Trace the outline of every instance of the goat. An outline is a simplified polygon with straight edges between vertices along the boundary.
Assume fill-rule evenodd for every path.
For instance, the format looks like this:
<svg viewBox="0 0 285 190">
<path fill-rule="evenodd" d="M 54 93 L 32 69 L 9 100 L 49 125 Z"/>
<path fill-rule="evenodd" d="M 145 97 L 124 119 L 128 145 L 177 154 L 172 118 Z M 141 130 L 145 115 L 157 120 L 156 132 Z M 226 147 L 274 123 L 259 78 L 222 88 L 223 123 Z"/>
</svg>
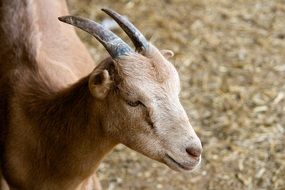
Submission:
<svg viewBox="0 0 285 190">
<path fill-rule="evenodd" d="M 178 73 L 172 64 L 167 59 L 174 54 L 169 50 L 159 50 L 146 39 L 133 24 L 117 13 L 108 9 L 102 9 L 117 22 L 134 43 L 136 50 L 134 50 L 114 33 L 95 22 L 87 19 L 73 16 L 62 16 L 69 14 L 64 0 L 53 1 L 37 0 L 0 0 L 0 60 L 0 134 L 1 167 L 0 176 L 4 178 L 11 190 L 42 190 L 101 189 L 95 174 L 97 168 L 104 156 L 120 143 L 153 159 L 163 163 L 177 171 L 193 170 L 200 162 L 202 149 L 201 143 L 189 122 L 187 115 L 179 101 L 180 86 Z M 57 17 L 62 21 L 80 28 L 93 35 L 105 48 L 110 55 L 96 66 L 72 27 L 58 22 Z"/>
</svg>

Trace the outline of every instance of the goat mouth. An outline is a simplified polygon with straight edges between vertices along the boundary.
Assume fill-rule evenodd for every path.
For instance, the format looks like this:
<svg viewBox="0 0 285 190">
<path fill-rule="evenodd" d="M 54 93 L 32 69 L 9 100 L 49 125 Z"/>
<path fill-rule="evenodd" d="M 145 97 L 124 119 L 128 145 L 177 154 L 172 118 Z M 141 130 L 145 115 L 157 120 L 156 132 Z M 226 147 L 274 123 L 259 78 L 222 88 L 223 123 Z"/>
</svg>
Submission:
<svg viewBox="0 0 285 190">
<path fill-rule="evenodd" d="M 173 163 L 181 169 L 185 170 L 189 170 L 188 171 L 193 169 L 195 167 L 183 164 L 180 163 L 166 153 L 165 155 L 167 159 Z"/>
</svg>

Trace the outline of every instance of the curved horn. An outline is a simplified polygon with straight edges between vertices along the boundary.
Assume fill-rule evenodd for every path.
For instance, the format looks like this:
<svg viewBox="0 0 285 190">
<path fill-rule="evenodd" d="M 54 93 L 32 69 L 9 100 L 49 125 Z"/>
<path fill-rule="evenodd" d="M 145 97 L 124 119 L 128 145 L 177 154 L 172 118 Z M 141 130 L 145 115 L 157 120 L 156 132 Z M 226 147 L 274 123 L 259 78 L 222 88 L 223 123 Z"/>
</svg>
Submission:
<svg viewBox="0 0 285 190">
<path fill-rule="evenodd" d="M 122 55 L 127 55 L 134 51 L 120 38 L 115 34 L 109 30 L 104 28 L 103 26 L 91 20 L 79 17 L 73 16 L 64 16 L 57 18 L 61 21 L 75 26 L 87 32 L 95 37 L 105 48 L 111 56 L 113 58 L 115 58 Z"/>
<path fill-rule="evenodd" d="M 100 9 L 106 13 L 115 20 L 126 33 L 129 36 L 136 48 L 139 52 L 148 49 L 148 42 L 142 33 L 130 22 L 125 18 L 116 12 L 109 9 Z"/>
</svg>

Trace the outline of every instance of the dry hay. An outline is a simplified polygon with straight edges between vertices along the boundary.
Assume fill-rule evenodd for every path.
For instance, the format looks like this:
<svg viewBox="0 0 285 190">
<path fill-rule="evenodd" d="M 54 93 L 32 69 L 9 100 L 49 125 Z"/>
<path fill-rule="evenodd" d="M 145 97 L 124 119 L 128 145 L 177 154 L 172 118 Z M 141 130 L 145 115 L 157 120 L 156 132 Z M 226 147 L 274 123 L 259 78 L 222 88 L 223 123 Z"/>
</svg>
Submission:
<svg viewBox="0 0 285 190">
<path fill-rule="evenodd" d="M 284 115 L 285 107 L 285 4 L 284 0 L 269 1 L 265 0 L 166 0 L 162 1 L 116 0 L 111 1 L 89 0 L 84 1 L 74 0 L 68 0 L 73 13 L 100 21 L 108 17 L 99 10 L 103 7 L 109 7 L 126 15 L 138 26 L 149 39 L 160 48 L 168 48 L 174 50 L 176 54 L 172 60 L 179 71 L 183 87 L 181 98 L 196 131 L 201 138 L 204 148 L 202 167 L 193 173 L 187 174 L 176 173 L 161 164 L 146 158 L 122 146 L 117 147 L 112 154 L 107 157 L 100 167 L 99 176 L 105 189 L 125 190 L 130 189 L 163 189 L 167 190 L 182 189 L 202 190 L 207 189 L 227 190 L 232 189 L 285 189 L 285 119 Z M 107 55 L 98 43 L 80 31 L 80 35 L 87 45 L 94 58 L 97 62 Z M 121 35 L 126 36 L 119 30 L 115 30 Z"/>
</svg>

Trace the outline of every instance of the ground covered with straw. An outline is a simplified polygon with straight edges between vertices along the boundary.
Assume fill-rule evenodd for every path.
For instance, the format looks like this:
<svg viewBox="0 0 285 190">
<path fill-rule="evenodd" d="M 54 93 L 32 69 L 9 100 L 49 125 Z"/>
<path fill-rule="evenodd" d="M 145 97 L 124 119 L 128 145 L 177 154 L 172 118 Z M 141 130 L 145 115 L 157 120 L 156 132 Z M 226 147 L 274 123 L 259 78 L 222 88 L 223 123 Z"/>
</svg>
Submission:
<svg viewBox="0 0 285 190">
<path fill-rule="evenodd" d="M 125 15 L 160 49 L 171 49 L 176 53 L 172 60 L 180 74 L 182 85 L 181 100 L 190 118 L 192 124 L 202 141 L 204 149 L 202 163 L 199 169 L 192 173 L 183 174 L 172 171 L 164 165 L 149 159 L 121 145 L 116 148 L 104 161 L 101 165 L 98 174 L 104 189 L 127 190 L 150 190 L 154 189 L 175 190 L 211 190 L 252 189 L 285 190 L 285 35 L 285 0 L 159 0 L 155 1 L 129 0 L 68 0 L 71 13 L 87 17 L 101 22 L 108 17 L 101 12 L 100 8 L 109 7 Z M 82 32 L 78 33 L 87 46 L 96 62 L 107 56 L 106 52 L 98 42 Z M 118 28 L 114 30 L 127 41 L 126 36 Z"/>
</svg>

